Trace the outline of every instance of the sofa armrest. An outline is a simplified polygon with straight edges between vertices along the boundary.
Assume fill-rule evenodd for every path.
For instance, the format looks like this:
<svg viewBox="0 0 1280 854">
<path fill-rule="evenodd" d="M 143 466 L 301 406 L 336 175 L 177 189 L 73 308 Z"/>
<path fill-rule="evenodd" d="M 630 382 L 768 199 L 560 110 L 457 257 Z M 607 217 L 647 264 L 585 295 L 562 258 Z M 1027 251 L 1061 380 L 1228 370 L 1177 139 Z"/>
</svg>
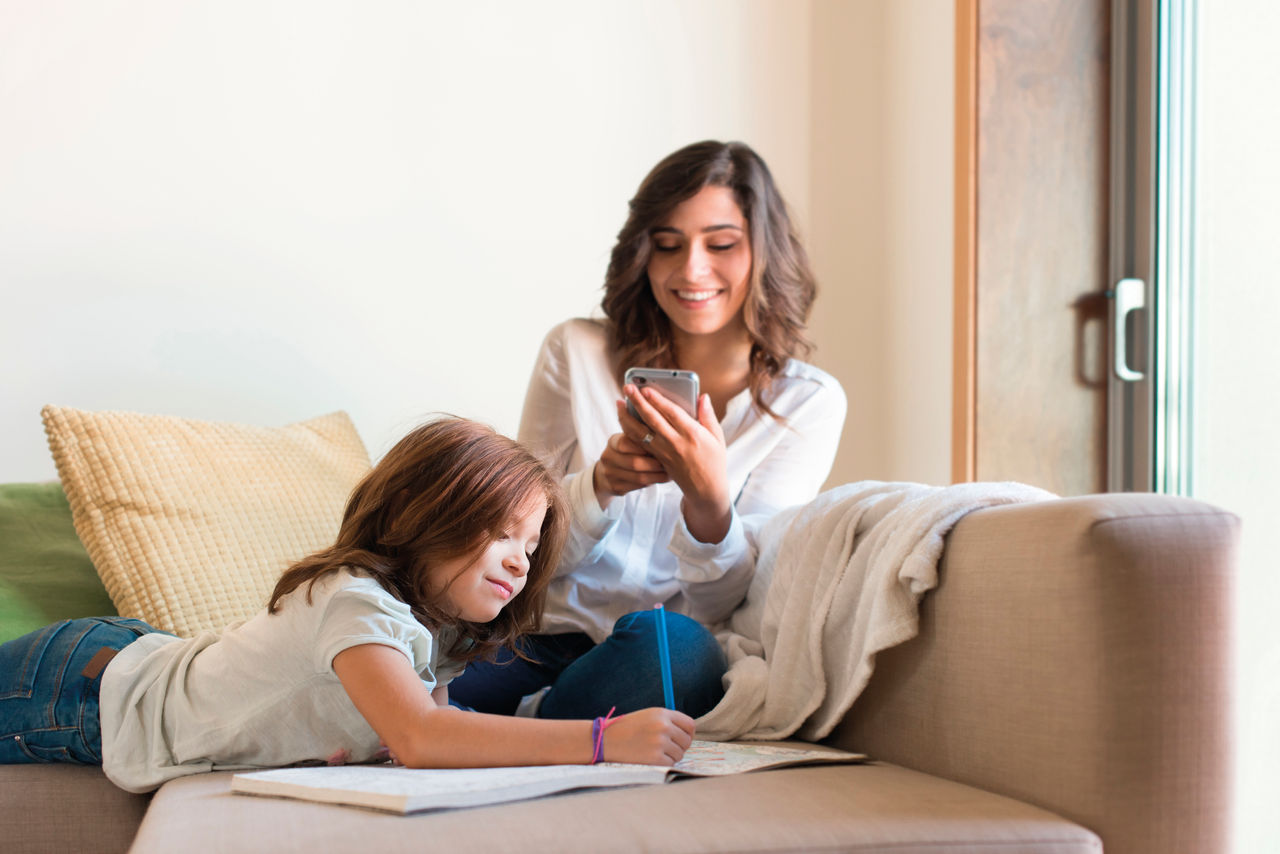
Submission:
<svg viewBox="0 0 1280 854">
<path fill-rule="evenodd" d="M 129 793 L 112 784 L 100 767 L 50 763 L 41 764 L 0 765 L 0 848 L 8 854 L 47 854 L 51 852 L 94 852 L 98 854 L 123 854 L 128 852 L 153 795 Z"/>
<path fill-rule="evenodd" d="M 1048 809 L 1098 832 L 1108 852 L 1224 852 L 1228 849 L 1230 776 L 1230 647 L 1234 566 L 1239 518 L 1191 499 L 1149 494 L 1108 494 L 986 509 L 964 518 L 948 536 L 937 588 L 923 600 L 919 637 L 879 655 L 871 682 L 830 740 L 843 748 L 1010 796 Z"/>
</svg>

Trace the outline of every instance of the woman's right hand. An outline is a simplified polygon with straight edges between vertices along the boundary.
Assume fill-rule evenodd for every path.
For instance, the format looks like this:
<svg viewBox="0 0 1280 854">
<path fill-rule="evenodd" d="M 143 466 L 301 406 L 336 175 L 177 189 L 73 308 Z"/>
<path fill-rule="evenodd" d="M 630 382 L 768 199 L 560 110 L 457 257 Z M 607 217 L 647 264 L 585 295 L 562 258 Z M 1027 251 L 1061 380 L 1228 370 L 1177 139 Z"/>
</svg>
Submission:
<svg viewBox="0 0 1280 854">
<path fill-rule="evenodd" d="M 624 495 L 632 491 L 654 484 L 668 482 L 670 478 L 662 464 L 639 443 L 628 437 L 625 433 L 619 432 L 609 438 L 593 473 L 593 487 L 600 506 L 604 508 L 610 498 Z M 625 404 L 618 400 L 616 404 L 620 413 L 625 412 Z"/>
<path fill-rule="evenodd" d="M 694 720 L 686 714 L 673 710 L 653 707 L 623 715 L 613 720 L 605 730 L 602 761 L 670 766 L 680 760 L 692 742 L 695 727 Z"/>
</svg>

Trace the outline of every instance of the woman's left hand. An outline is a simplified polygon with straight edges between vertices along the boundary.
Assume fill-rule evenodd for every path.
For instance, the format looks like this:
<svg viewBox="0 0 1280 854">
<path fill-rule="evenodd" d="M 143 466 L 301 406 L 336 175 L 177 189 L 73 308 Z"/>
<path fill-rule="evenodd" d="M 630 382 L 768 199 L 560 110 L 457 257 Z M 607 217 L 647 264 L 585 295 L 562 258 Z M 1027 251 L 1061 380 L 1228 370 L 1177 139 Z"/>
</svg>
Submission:
<svg viewBox="0 0 1280 854">
<path fill-rule="evenodd" d="M 683 492 L 682 509 L 689 532 L 699 541 L 713 543 L 721 541 L 728 531 L 732 517 L 726 466 L 726 441 L 709 396 L 703 393 L 698 400 L 697 421 L 655 389 L 639 389 L 630 383 L 623 389 L 643 420 L 631 416 L 622 402 L 618 403 L 620 424 L 627 436 L 647 449 L 663 466 L 667 473 Z"/>
</svg>

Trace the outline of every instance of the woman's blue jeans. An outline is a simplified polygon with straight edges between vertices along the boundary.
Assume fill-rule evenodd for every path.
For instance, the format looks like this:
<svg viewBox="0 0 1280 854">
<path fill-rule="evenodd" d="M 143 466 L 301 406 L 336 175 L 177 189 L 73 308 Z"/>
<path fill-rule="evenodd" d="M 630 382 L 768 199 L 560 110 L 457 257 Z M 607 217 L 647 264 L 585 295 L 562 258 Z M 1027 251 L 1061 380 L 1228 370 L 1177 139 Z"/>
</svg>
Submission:
<svg viewBox="0 0 1280 854">
<path fill-rule="evenodd" d="M 526 636 L 519 644 L 522 651 L 531 661 L 523 660 L 505 649 L 494 662 L 474 662 L 448 686 L 451 701 L 477 711 L 513 715 L 522 697 L 550 685 L 538 708 L 539 718 L 587 719 L 605 715 L 613 707 L 618 715 L 664 704 L 654 611 L 638 611 L 623 616 L 615 623 L 612 634 L 597 646 L 583 633 Z M 728 667 L 722 651 L 710 632 L 692 618 L 669 612 L 666 617 L 676 708 L 694 717 L 707 713 L 724 695 L 721 679 Z"/>
<path fill-rule="evenodd" d="M 94 765 L 102 763 L 99 698 L 102 671 L 110 654 L 100 650 L 119 650 L 143 635 L 157 631 L 140 620 L 115 617 L 75 619 L 56 623 L 0 645 L 0 764 L 59 762 Z"/>
</svg>

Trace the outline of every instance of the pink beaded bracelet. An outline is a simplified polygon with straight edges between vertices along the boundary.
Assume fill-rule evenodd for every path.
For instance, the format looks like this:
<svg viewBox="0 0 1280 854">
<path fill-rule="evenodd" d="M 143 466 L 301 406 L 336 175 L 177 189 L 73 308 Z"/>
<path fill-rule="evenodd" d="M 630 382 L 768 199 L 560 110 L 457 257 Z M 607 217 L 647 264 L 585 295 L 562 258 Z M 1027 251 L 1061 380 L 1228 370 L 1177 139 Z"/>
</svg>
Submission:
<svg viewBox="0 0 1280 854">
<path fill-rule="evenodd" d="M 617 720 L 612 717 L 617 706 L 611 708 L 607 716 L 594 718 L 592 726 L 593 752 L 591 764 L 597 764 L 603 761 L 603 743 L 604 731 Z"/>
</svg>

